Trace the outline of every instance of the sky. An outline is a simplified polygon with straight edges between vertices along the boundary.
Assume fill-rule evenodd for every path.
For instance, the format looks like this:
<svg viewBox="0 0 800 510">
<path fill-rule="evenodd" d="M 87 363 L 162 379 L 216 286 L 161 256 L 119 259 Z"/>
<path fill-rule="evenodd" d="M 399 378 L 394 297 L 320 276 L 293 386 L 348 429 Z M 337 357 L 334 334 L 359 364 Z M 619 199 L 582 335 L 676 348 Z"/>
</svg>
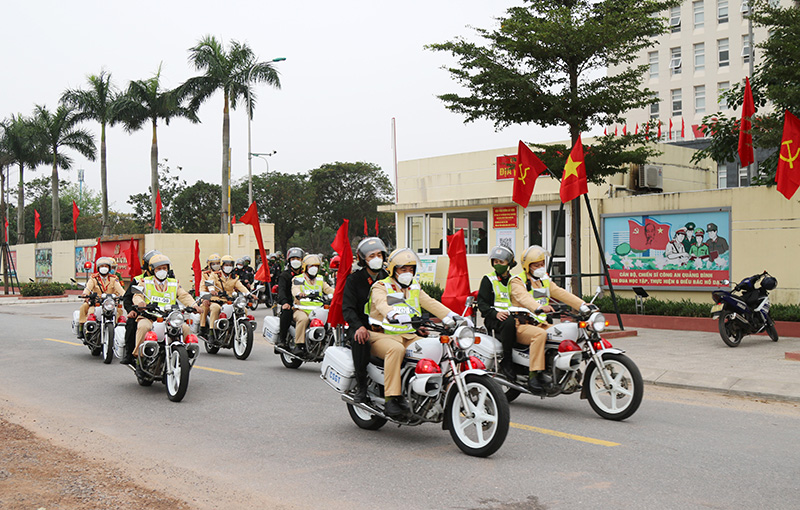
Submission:
<svg viewBox="0 0 800 510">
<path fill-rule="evenodd" d="M 424 50 L 423 45 L 462 36 L 475 39 L 473 27 L 494 28 L 506 9 L 522 1 L 449 0 L 390 2 L 359 0 L 284 2 L 145 0 L 134 2 L 28 0 L 24 2 L 4 2 L 0 41 L 3 78 L 0 82 L 0 119 L 16 113 L 30 115 L 37 103 L 54 110 L 64 89 L 87 87 L 86 76 L 108 70 L 116 87 L 125 88 L 131 80 L 151 78 L 161 64 L 164 87 L 171 88 L 200 73 L 189 63 L 187 50 L 208 34 L 228 43 L 233 39 L 248 44 L 261 61 L 283 56 L 287 60 L 275 64 L 280 74 L 281 90 L 260 83 L 253 87 L 257 101 L 252 127 L 252 152 L 278 152 L 267 159 L 252 158 L 253 175 L 269 171 L 302 173 L 331 162 L 369 162 L 378 165 L 393 179 L 394 160 L 391 139 L 391 118 L 396 118 L 398 161 L 514 146 L 521 140 L 537 143 L 568 139 L 566 127 L 513 126 L 498 132 L 489 120 L 464 124 L 462 116 L 448 111 L 436 95 L 463 91 L 442 66 L 455 64 L 451 54 Z M 200 125 L 179 118 L 158 127 L 159 158 L 172 168 L 181 167 L 181 177 L 190 184 L 198 180 L 221 183 L 223 95 L 218 91 L 199 109 Z M 118 125 L 106 131 L 110 208 L 130 213 L 127 196 L 148 191 L 151 133 L 149 127 L 131 134 Z M 244 103 L 231 113 L 232 180 L 247 178 L 247 120 Z M 73 170 L 60 171 L 62 178 L 77 183 L 77 168 L 85 169 L 85 187 L 100 191 L 99 160 L 92 162 L 73 152 Z M 83 126 L 96 134 L 99 148 L 99 125 L 89 121 Z M 49 175 L 49 169 L 41 167 L 25 177 Z M 18 181 L 17 171 L 11 171 L 11 182 Z"/>
</svg>

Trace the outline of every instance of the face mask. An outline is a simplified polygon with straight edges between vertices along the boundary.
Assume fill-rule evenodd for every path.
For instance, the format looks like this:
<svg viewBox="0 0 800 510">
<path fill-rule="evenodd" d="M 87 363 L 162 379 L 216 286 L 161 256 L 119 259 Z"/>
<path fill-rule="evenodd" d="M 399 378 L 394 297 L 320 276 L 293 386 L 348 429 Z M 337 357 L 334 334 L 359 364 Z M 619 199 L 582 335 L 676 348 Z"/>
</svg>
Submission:
<svg viewBox="0 0 800 510">
<path fill-rule="evenodd" d="M 504 264 L 497 264 L 493 266 L 493 267 L 497 275 L 504 275 L 508 268 L 508 265 Z"/>
<path fill-rule="evenodd" d="M 98 268 L 98 272 L 102 275 L 105 275 L 109 273 L 109 268 L 105 266 Z"/>
<path fill-rule="evenodd" d="M 223 272 L 227 273 L 225 274 L 229 274 L 233 271 L 233 267 L 231 266 L 224 266 L 223 268 Z"/>
<path fill-rule="evenodd" d="M 244 267 L 241 265 L 237 265 L 236 267 L 237 269 L 241 269 Z"/>
<path fill-rule="evenodd" d="M 310 267 L 309 267 L 307 271 L 309 275 L 313 277 L 317 275 L 318 271 L 318 267 L 314 266 Z"/>
<path fill-rule="evenodd" d="M 373 270 L 376 271 L 380 270 L 383 264 L 383 259 L 380 257 L 376 257 L 372 259 L 368 262 L 368 267 Z"/>
<path fill-rule="evenodd" d="M 301 265 L 301 261 L 296 259 L 290 262 L 291 267 L 295 269 L 298 269 Z"/>
<path fill-rule="evenodd" d="M 157 270 L 155 273 L 155 277 L 159 280 L 163 281 L 167 278 L 168 272 L 167 270 Z"/>
<path fill-rule="evenodd" d="M 211 267 L 212 270 L 215 271 L 219 271 L 221 266 L 218 264 L 212 264 Z"/>
<path fill-rule="evenodd" d="M 535 278 L 542 279 L 546 277 L 547 275 L 546 269 L 542 267 L 543 268 L 538 268 L 534 270 L 533 275 Z"/>
<path fill-rule="evenodd" d="M 415 274 L 408 272 L 410 273 L 403 273 L 397 276 L 397 280 L 402 286 L 406 286 L 410 285 L 413 279 L 414 275 Z"/>
</svg>

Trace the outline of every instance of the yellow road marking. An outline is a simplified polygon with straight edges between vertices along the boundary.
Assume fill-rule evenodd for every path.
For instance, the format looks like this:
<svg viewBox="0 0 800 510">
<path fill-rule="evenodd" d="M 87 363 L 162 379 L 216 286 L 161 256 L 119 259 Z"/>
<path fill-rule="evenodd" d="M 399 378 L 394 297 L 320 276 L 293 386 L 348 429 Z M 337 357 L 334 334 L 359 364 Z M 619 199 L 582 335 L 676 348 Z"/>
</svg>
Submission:
<svg viewBox="0 0 800 510">
<path fill-rule="evenodd" d="M 620 445 L 620 443 L 613 442 L 582 436 L 552 430 L 515 423 L 511 422 L 510 426 L 514 428 L 536 432 L 543 434 L 584 442 L 597 445 L 611 447 Z"/>
<path fill-rule="evenodd" d="M 222 373 L 230 375 L 243 375 L 243 373 L 229 371 L 218 369 L 206 367 L 199 366 L 195 365 L 193 368 L 210 371 L 213 372 Z"/>
<path fill-rule="evenodd" d="M 77 346 L 83 346 L 83 344 L 56 339 L 50 338 L 43 338 L 43 340 L 51 341 Z"/>
</svg>

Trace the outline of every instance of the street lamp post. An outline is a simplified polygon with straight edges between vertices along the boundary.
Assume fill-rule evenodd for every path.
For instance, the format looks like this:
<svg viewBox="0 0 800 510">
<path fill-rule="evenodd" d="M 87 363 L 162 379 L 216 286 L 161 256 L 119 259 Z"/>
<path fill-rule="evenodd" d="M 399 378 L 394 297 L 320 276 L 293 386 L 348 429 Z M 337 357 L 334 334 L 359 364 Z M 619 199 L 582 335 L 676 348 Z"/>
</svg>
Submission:
<svg viewBox="0 0 800 510">
<path fill-rule="evenodd" d="M 247 110 L 248 126 L 248 202 L 250 205 L 253 201 L 252 180 L 252 158 L 253 154 L 251 151 L 251 110 L 250 81 L 252 72 L 257 66 L 253 65 L 248 72 L 247 79 L 247 104 L 248 112 Z M 279 57 L 271 60 L 270 62 L 278 62 L 286 60 L 285 57 Z"/>
</svg>

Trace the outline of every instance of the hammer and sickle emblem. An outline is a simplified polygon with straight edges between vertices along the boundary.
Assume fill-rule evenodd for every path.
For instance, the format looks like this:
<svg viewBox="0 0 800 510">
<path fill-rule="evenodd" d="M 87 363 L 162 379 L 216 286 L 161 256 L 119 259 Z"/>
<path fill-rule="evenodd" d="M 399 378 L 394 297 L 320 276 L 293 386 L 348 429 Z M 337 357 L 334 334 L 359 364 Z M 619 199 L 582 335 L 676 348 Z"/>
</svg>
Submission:
<svg viewBox="0 0 800 510">
<path fill-rule="evenodd" d="M 792 140 L 789 140 L 782 143 L 782 145 L 787 145 L 787 150 L 788 156 L 784 157 L 781 153 L 780 159 L 789 163 L 790 170 L 791 168 L 792 170 L 794 161 L 800 156 L 800 149 L 799 147 L 792 157 L 791 148 Z"/>
<path fill-rule="evenodd" d="M 518 179 L 523 182 L 521 183 L 524 185 L 526 184 L 525 180 L 527 175 L 527 171 L 529 170 L 529 167 L 525 168 L 524 169 L 520 163 L 519 166 L 519 170 L 518 175 L 519 173 Z"/>
</svg>

